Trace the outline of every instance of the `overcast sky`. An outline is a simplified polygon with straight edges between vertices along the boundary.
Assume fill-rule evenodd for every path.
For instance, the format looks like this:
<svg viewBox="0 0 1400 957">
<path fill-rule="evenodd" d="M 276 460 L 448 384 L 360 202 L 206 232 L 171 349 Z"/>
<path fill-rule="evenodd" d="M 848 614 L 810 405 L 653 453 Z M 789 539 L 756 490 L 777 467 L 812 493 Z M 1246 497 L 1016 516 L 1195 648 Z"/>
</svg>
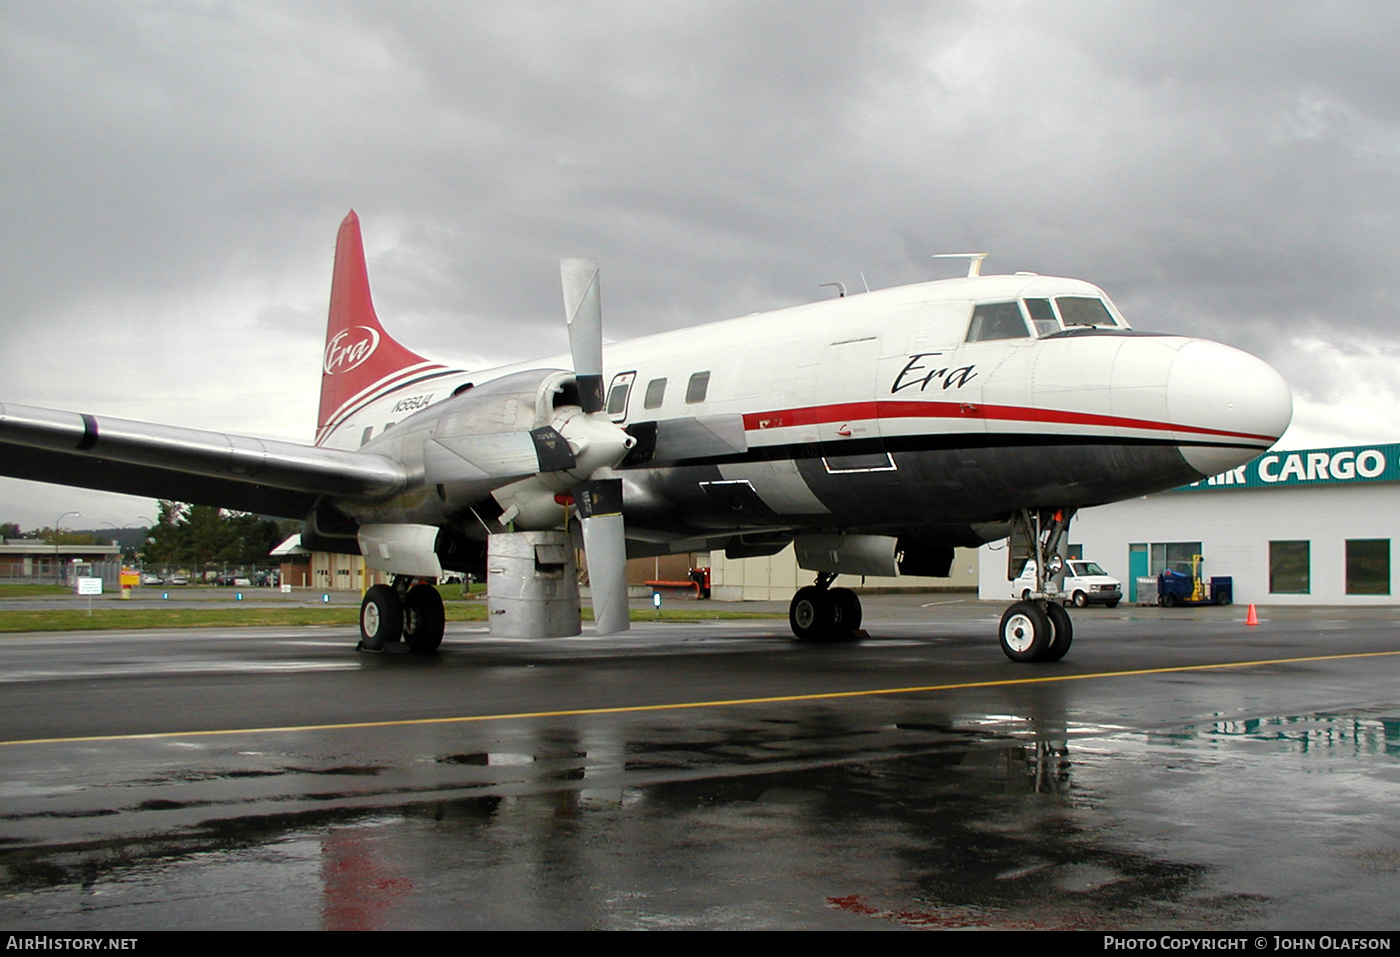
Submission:
<svg viewBox="0 0 1400 957">
<path fill-rule="evenodd" d="M 557 258 L 573 254 L 602 260 L 606 333 L 614 339 L 823 298 L 822 281 L 883 286 L 955 275 L 961 267 L 929 260 L 931 253 L 987 250 L 987 273 L 1029 270 L 1099 283 L 1137 328 L 1205 335 L 1259 354 L 1286 375 L 1296 398 L 1289 448 L 1400 441 L 1400 326 L 1394 315 L 1400 276 L 1400 7 L 1374 2 L 797 2 L 258 2 L 5 0 L 0 22 L 0 400 L 309 442 L 313 430 L 334 232 L 350 207 L 361 216 L 379 316 L 413 350 L 477 367 L 564 349 Z M 47 526 L 69 508 L 68 527 L 145 523 L 153 502 L 3 480 L 0 520 Z"/>
</svg>

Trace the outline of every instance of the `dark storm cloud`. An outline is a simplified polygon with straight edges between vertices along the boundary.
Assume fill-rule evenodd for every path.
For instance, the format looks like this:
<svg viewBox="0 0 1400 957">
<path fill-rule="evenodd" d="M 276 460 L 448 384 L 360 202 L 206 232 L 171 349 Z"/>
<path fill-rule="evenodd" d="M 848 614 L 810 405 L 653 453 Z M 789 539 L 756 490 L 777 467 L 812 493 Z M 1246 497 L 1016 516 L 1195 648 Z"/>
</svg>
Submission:
<svg viewBox="0 0 1400 957">
<path fill-rule="evenodd" d="M 887 285 L 953 274 L 930 253 L 989 250 L 988 268 L 1076 275 L 1103 284 L 1138 326 L 1209 335 L 1259 352 L 1289 375 L 1315 433 L 1346 414 L 1348 388 L 1362 381 L 1373 427 L 1400 431 L 1395 391 L 1376 370 L 1400 349 L 1388 312 L 1396 298 L 1398 14 L 1369 3 L 466 3 L 11 2 L 0 7 L 0 245 L 0 371 L 7 399 L 303 438 L 309 429 L 334 229 L 348 207 L 360 211 L 381 318 L 414 349 L 484 363 L 563 349 L 556 258 L 582 254 L 602 259 L 609 335 L 623 337 L 820 297 L 822 281 Z"/>
</svg>

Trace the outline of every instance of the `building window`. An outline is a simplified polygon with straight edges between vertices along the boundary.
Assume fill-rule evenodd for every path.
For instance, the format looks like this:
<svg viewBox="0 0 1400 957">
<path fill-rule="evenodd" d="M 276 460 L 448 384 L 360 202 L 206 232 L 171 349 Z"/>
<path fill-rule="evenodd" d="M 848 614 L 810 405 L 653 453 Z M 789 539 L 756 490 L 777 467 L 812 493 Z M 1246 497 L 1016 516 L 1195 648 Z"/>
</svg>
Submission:
<svg viewBox="0 0 1400 957">
<path fill-rule="evenodd" d="M 1269 570 L 1269 592 L 1277 594 L 1310 594 L 1310 541 L 1270 541 L 1269 546 L 1270 565 Z"/>
<path fill-rule="evenodd" d="M 1176 543 L 1151 543 L 1150 548 L 1150 575 L 1155 576 L 1168 568 L 1180 574 L 1191 575 L 1195 569 L 1193 567 L 1195 557 L 1202 554 L 1202 542 L 1178 542 Z"/>
<path fill-rule="evenodd" d="M 1390 539 L 1385 539 L 1346 540 L 1346 593 L 1350 595 L 1387 595 L 1391 594 L 1390 581 Z"/>
</svg>

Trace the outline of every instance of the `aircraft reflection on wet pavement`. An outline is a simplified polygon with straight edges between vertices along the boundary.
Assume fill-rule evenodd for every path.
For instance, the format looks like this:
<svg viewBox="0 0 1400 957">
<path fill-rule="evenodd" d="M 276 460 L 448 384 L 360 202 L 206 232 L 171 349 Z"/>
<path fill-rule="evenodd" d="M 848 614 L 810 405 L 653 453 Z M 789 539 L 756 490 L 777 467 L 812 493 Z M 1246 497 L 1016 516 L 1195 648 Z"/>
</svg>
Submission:
<svg viewBox="0 0 1400 957">
<path fill-rule="evenodd" d="M 10 927 L 247 927 L 353 929 L 408 927 L 504 928 L 801 927 L 1037 928 L 1294 926 L 1371 927 L 1391 923 L 1400 867 L 1400 828 L 1393 823 L 1400 708 L 1252 718 L 1146 731 L 1072 719 L 1062 686 L 1000 696 L 1020 712 L 942 713 L 920 700 L 788 707 L 751 722 L 723 714 L 649 716 L 619 721 L 561 719 L 501 726 L 412 729 L 218 740 L 175 737 L 106 745 L 109 760 L 74 781 L 71 761 L 90 744 L 7 750 L 1 919 Z M 1298 867 L 1321 858 L 1328 867 L 1300 882 Z"/>
</svg>

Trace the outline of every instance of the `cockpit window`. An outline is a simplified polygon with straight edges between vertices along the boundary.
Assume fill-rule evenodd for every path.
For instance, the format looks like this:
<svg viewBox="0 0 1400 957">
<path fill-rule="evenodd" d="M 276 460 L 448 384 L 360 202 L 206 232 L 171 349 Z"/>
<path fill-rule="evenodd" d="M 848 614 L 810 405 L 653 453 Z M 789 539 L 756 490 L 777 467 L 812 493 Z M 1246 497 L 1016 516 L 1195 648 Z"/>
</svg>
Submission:
<svg viewBox="0 0 1400 957">
<path fill-rule="evenodd" d="M 1010 302 L 978 304 L 974 309 L 966 340 L 970 342 L 997 340 L 1028 337 L 1029 331 L 1017 302 Z"/>
<path fill-rule="evenodd" d="M 1060 331 L 1060 326 L 1051 305 L 1049 299 L 1025 299 L 1025 305 L 1035 328 L 1036 336 L 1044 336 Z"/>
<path fill-rule="evenodd" d="M 1091 297 L 1058 297 L 1055 302 L 1066 327 L 1075 325 L 1092 326 L 1116 326 L 1117 324 L 1105 305 L 1100 299 Z"/>
</svg>

